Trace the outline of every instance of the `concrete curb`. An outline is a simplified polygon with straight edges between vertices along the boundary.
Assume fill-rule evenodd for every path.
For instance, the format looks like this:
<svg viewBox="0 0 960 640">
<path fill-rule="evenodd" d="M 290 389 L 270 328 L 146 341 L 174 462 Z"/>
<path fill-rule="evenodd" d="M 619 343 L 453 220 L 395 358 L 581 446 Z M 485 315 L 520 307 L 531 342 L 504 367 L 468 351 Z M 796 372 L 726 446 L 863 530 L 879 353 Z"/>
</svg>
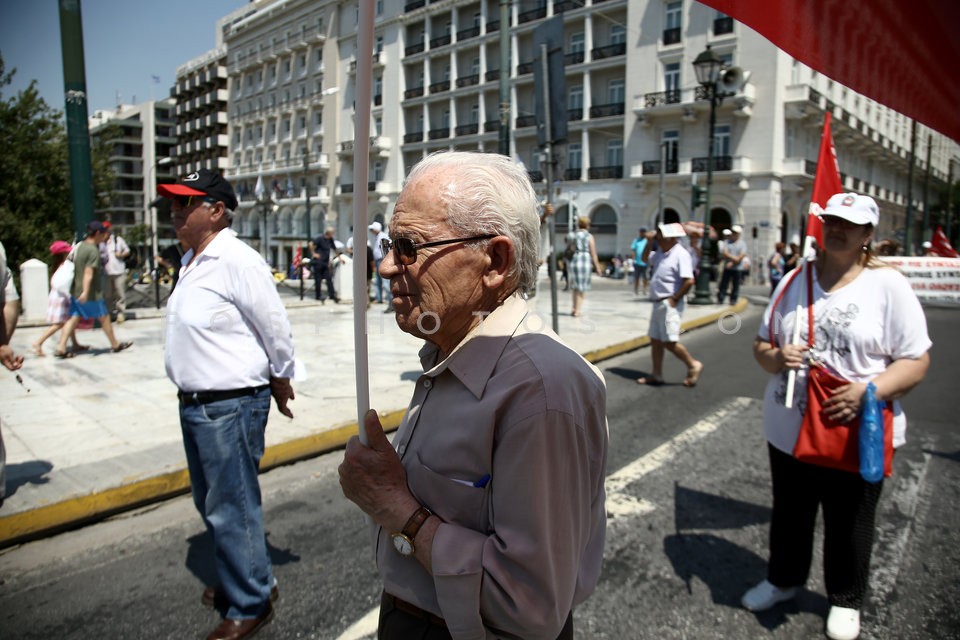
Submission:
<svg viewBox="0 0 960 640">
<path fill-rule="evenodd" d="M 78 496 L 11 515 L 0 517 L 0 549 L 67 530 L 132 509 L 189 492 L 190 488 L 189 473 L 185 467 L 177 470 L 86 495 Z M 310 458 L 343 448 L 351 436 L 358 432 L 358 422 L 351 422 L 311 435 L 267 447 L 260 465 L 261 472 L 280 466 Z M 650 337 L 642 336 L 581 354 L 590 362 L 595 363 L 647 346 Z M 742 297 L 738 303 L 724 310 L 683 323 L 682 331 L 686 332 L 712 323 L 730 314 L 738 313 L 747 307 L 749 301 Z M 386 431 L 391 432 L 397 429 L 406 411 L 406 407 L 381 414 L 380 420 Z"/>
</svg>

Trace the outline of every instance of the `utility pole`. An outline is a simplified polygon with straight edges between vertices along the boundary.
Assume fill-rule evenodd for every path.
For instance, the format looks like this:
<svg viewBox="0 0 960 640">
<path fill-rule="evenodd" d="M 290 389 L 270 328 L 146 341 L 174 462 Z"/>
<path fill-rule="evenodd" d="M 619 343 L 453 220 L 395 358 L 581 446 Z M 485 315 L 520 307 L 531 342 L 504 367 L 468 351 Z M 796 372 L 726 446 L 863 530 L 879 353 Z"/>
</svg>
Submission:
<svg viewBox="0 0 960 640">
<path fill-rule="evenodd" d="M 500 66 L 499 89 L 499 112 L 500 119 L 498 152 L 510 158 L 510 90 L 509 86 L 510 70 L 510 5 L 509 0 L 500 0 Z"/>
<path fill-rule="evenodd" d="M 915 254 L 913 246 L 912 230 L 913 224 L 913 197 L 912 192 L 914 168 L 916 160 L 916 149 L 917 121 L 913 119 L 911 130 L 911 143 L 910 158 L 908 166 L 907 186 L 906 197 L 907 203 L 905 224 L 904 245 L 904 254 L 911 257 Z"/>
</svg>

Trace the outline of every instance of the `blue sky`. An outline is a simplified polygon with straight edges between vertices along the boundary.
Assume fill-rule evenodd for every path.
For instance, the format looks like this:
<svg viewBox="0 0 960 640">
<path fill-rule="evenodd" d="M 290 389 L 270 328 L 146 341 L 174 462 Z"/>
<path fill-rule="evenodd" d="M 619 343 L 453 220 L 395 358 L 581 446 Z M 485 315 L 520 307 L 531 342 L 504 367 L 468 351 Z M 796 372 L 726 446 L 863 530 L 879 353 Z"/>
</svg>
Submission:
<svg viewBox="0 0 960 640">
<path fill-rule="evenodd" d="M 125 104 L 166 97 L 174 81 L 177 67 L 215 46 L 216 20 L 247 4 L 247 0 L 81 0 L 81 12 L 83 25 L 85 69 L 89 111 L 115 108 L 118 94 Z M 13 84 L 1 89 L 5 99 L 28 86 L 31 80 L 37 80 L 39 93 L 55 109 L 64 110 L 63 77 L 58 0 L 0 0 L 0 54 L 3 58 L 6 72 L 17 69 Z M 160 76 L 160 84 L 152 82 L 153 75 Z"/>
</svg>

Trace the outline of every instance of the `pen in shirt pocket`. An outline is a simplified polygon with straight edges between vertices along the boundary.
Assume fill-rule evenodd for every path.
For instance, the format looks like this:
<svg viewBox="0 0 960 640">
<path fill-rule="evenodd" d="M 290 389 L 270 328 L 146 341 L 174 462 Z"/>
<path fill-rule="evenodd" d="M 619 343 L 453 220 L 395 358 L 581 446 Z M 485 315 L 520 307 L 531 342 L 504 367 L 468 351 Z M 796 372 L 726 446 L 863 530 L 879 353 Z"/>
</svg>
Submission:
<svg viewBox="0 0 960 640">
<path fill-rule="evenodd" d="M 476 481 L 472 482 L 471 481 L 452 478 L 451 480 L 459 484 L 476 488 L 485 488 L 489 482 L 491 478 L 490 474 L 486 474 Z"/>
</svg>

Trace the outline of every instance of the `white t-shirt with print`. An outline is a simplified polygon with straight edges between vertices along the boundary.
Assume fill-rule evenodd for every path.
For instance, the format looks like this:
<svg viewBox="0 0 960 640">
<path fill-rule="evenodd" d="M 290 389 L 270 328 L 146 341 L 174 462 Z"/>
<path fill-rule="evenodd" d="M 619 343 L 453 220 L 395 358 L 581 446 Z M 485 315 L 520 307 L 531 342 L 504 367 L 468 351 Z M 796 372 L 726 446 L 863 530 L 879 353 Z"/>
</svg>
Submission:
<svg viewBox="0 0 960 640">
<path fill-rule="evenodd" d="M 896 359 L 921 357 L 932 346 L 923 309 L 905 277 L 893 268 L 865 269 L 854 281 L 828 294 L 819 285 L 814 264 L 809 262 L 805 268 L 813 268 L 813 288 L 815 339 L 809 355 L 841 377 L 856 382 L 868 382 L 884 371 L 889 364 Z M 806 368 L 797 371 L 792 410 L 785 407 L 787 370 L 772 375 L 766 387 L 764 401 L 764 430 L 766 438 L 774 447 L 791 454 L 798 436 L 806 403 Z M 777 287 L 765 312 L 758 335 L 761 340 L 769 341 L 771 319 L 777 344 L 781 346 L 791 341 L 795 325 L 798 300 L 803 300 L 800 315 L 800 344 L 808 341 L 807 280 L 805 272 L 794 278 L 784 278 Z M 906 419 L 898 402 L 894 400 L 894 423 L 893 446 L 897 447 L 905 443 Z M 774 314 L 772 307 L 783 289 L 789 286 Z"/>
</svg>

